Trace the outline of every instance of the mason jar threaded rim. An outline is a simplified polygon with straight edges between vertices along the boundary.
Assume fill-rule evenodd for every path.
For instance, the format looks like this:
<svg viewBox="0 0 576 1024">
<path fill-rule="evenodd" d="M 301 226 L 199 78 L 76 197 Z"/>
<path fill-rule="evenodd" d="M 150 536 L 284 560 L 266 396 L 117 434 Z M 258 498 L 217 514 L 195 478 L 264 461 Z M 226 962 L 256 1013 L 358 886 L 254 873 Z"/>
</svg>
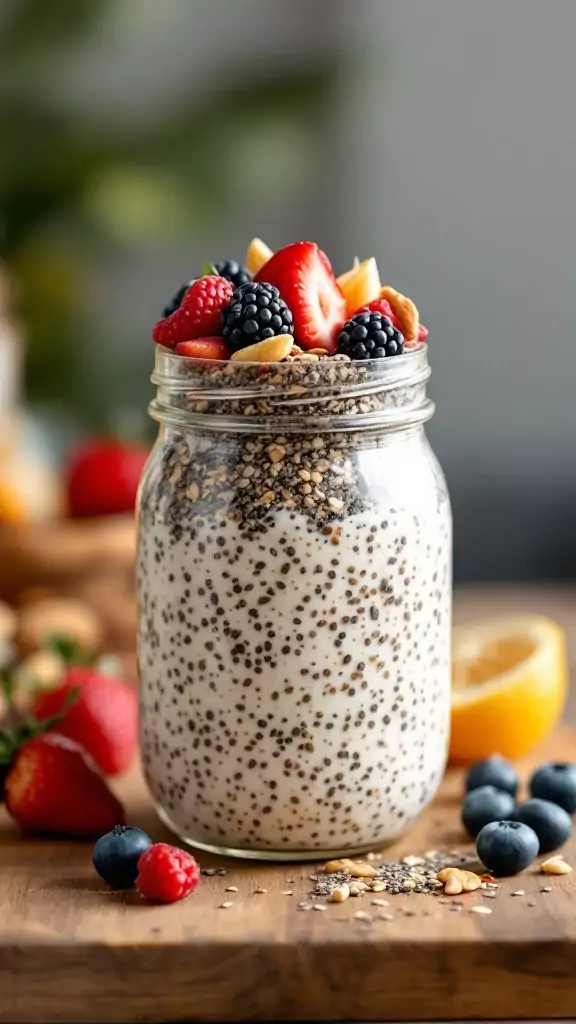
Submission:
<svg viewBox="0 0 576 1024">
<path fill-rule="evenodd" d="M 421 342 L 402 355 L 378 360 L 353 361 L 339 356 L 315 360 L 297 359 L 276 363 L 207 360 L 178 356 L 160 346 L 156 347 L 155 365 L 151 380 L 157 387 L 157 395 L 148 408 L 153 419 L 180 428 L 232 433 L 265 433 L 272 431 L 299 433 L 320 429 L 327 431 L 399 430 L 422 424 L 433 416 L 434 405 L 426 395 L 426 384 L 430 374 L 427 345 Z"/>
</svg>

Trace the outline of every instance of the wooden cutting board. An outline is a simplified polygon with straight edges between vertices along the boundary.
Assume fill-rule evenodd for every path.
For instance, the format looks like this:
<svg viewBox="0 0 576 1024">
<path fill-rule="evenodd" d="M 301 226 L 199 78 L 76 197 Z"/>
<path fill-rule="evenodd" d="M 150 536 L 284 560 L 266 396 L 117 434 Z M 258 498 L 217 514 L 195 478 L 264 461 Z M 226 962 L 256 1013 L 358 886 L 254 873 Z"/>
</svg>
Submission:
<svg viewBox="0 0 576 1024">
<path fill-rule="evenodd" d="M 183 903 L 162 907 L 146 905 L 136 893 L 110 892 L 91 870 L 91 845 L 21 838 L 3 810 L 0 814 L 0 1021 L 336 1020 L 427 1020 L 573 1017 L 576 1013 L 576 874 L 548 879 L 533 869 L 503 883 L 495 900 L 468 893 L 459 909 L 430 895 L 390 896 L 387 910 L 395 919 L 369 925 L 354 918 L 357 911 L 377 913 L 368 896 L 329 906 L 323 912 L 297 910 L 297 905 L 311 890 L 311 865 L 269 866 L 199 857 L 203 867 L 225 866 L 226 876 L 204 877 L 195 895 Z M 450 771 L 436 800 L 406 838 L 387 851 L 387 858 L 466 844 L 459 822 L 461 773 Z M 151 809 L 140 775 L 136 772 L 119 786 L 132 822 L 148 829 L 156 840 L 169 838 Z M 576 758 L 576 732 L 563 732 L 535 760 Z M 576 866 L 576 840 L 566 846 L 565 857 Z M 491 908 L 490 916 L 469 911 L 474 904 Z M 237 886 L 238 893 L 225 893 L 226 886 Z M 226 899 L 234 906 L 219 909 Z"/>
</svg>

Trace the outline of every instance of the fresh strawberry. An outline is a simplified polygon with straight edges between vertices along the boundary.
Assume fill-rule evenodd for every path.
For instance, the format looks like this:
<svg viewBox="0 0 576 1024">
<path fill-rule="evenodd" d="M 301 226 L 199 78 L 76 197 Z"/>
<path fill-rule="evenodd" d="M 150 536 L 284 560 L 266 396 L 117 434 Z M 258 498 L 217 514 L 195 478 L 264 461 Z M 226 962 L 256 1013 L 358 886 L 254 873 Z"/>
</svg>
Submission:
<svg viewBox="0 0 576 1024">
<path fill-rule="evenodd" d="M 212 337 L 220 334 L 222 309 L 230 300 L 234 292 L 234 286 L 229 280 L 213 274 L 203 276 L 192 283 L 186 292 L 179 307 L 172 314 L 157 322 L 153 331 L 153 341 L 172 350 L 180 342 L 198 338 Z"/>
<path fill-rule="evenodd" d="M 314 242 L 304 241 L 291 244 L 273 254 L 256 275 L 255 281 L 268 283 L 276 286 L 293 315 L 295 340 L 303 349 L 322 348 L 331 354 L 335 351 L 337 335 L 346 314 L 346 302 L 335 278 L 328 258 Z"/>
<path fill-rule="evenodd" d="M 60 715 L 56 728 L 58 732 L 82 745 L 105 775 L 117 774 L 128 768 L 135 756 L 138 739 L 138 702 L 136 690 L 119 679 L 102 673 L 96 667 L 72 666 L 66 670 L 62 682 L 57 688 L 38 693 L 33 704 L 33 714 L 39 722 Z M 78 694 L 72 704 L 71 697 L 75 690 Z"/>
<path fill-rule="evenodd" d="M 93 439 L 86 442 L 75 452 L 66 469 L 66 483 L 69 514 L 74 517 L 109 515 L 133 512 L 140 478 L 149 454 L 145 447 L 113 441 Z"/>
<path fill-rule="evenodd" d="M 178 343 L 175 348 L 175 353 L 185 357 L 218 360 L 225 360 L 230 358 L 230 353 L 228 347 L 221 337 L 208 337 L 206 338 L 199 338 Z"/>
<path fill-rule="evenodd" d="M 5 781 L 5 801 L 10 813 L 23 829 L 79 836 L 99 836 L 125 820 L 123 807 L 110 790 L 95 764 L 79 744 L 55 732 L 35 736 L 22 745 L 13 756 Z"/>
</svg>

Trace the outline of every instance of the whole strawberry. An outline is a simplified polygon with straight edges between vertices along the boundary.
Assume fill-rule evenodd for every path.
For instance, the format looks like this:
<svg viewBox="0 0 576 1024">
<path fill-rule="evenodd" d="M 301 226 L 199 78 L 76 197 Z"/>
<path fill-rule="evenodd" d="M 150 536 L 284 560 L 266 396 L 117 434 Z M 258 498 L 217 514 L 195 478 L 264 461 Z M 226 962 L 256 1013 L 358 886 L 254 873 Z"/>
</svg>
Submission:
<svg viewBox="0 0 576 1024">
<path fill-rule="evenodd" d="M 61 683 L 57 688 L 38 693 L 33 704 L 33 714 L 39 722 L 59 715 L 57 731 L 82 745 L 105 775 L 117 774 L 128 768 L 135 756 L 138 739 L 138 700 L 136 690 L 118 678 L 104 674 L 94 667 L 72 666 L 66 670 Z M 72 703 L 71 698 L 76 690 L 76 697 Z"/>
<path fill-rule="evenodd" d="M 205 275 L 192 283 L 186 292 L 179 307 L 172 314 L 157 322 L 153 331 L 153 341 L 173 350 L 178 343 L 198 338 L 219 336 L 221 332 L 221 313 L 234 294 L 234 286 L 228 279 L 214 275 Z"/>
<path fill-rule="evenodd" d="M 123 807 L 108 787 L 97 767 L 79 744 L 55 732 L 49 732 L 27 740 L 13 753 L 4 783 L 5 801 L 9 812 L 22 828 L 26 830 L 64 834 L 79 837 L 99 836 L 125 820 Z"/>
<path fill-rule="evenodd" d="M 66 485 L 69 515 L 73 517 L 82 517 L 121 514 L 134 511 L 139 482 L 150 451 L 144 447 L 113 441 L 94 439 L 86 442 L 75 452 L 66 469 Z"/>
</svg>

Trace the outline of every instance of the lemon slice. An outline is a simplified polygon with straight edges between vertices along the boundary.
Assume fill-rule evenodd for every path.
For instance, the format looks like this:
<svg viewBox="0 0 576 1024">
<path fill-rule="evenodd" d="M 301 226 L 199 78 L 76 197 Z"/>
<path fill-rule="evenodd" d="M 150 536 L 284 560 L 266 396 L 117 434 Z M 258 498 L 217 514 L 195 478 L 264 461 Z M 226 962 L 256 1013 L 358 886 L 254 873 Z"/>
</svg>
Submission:
<svg viewBox="0 0 576 1024">
<path fill-rule="evenodd" d="M 269 260 L 273 256 L 273 252 L 260 238 L 256 237 L 251 241 L 247 251 L 246 260 L 247 269 L 255 276 L 260 270 Z"/>
<path fill-rule="evenodd" d="M 337 280 L 341 290 L 346 300 L 346 315 L 351 316 L 361 308 L 380 296 L 381 285 L 377 263 L 374 257 L 370 257 L 340 276 Z"/>
<path fill-rule="evenodd" d="M 470 761 L 484 758 L 495 752 L 513 758 L 522 756 L 539 743 L 552 729 L 561 715 L 565 702 L 568 674 L 564 633 L 556 623 L 546 618 L 532 615 L 522 616 L 456 627 L 453 634 L 452 716 L 450 755 L 453 760 Z"/>
</svg>

